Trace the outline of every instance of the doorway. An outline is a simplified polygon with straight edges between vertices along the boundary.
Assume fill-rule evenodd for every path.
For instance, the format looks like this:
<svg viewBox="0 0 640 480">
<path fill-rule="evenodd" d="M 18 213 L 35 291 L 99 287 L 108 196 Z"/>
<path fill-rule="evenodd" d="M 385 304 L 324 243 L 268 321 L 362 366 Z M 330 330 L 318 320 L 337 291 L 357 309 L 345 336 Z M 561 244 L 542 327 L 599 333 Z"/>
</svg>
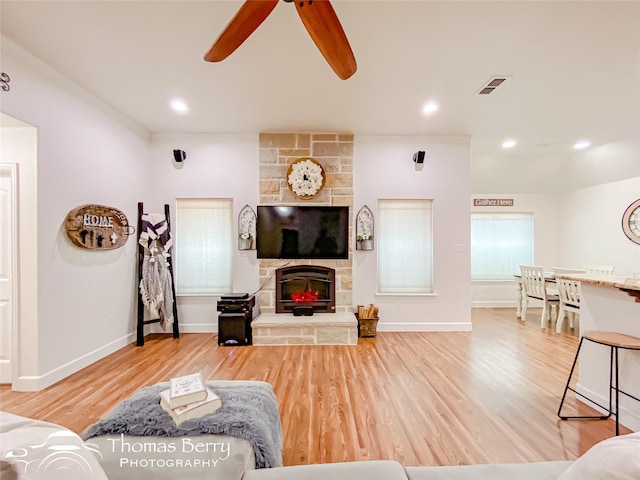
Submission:
<svg viewBox="0 0 640 480">
<path fill-rule="evenodd" d="M 18 168 L 17 164 L 4 164 L 0 165 L 0 302 L 0 384 L 12 383 L 13 377 L 13 363 L 15 344 L 15 334 L 17 327 L 17 241 L 17 180 Z"/>
<path fill-rule="evenodd" d="M 37 135 L 37 128 L 22 121 L 0 112 L 0 202 L 0 383 L 11 384 L 13 390 L 33 390 L 33 379 L 37 374 L 37 253 Z M 24 344 L 32 347 L 24 350 Z"/>
</svg>

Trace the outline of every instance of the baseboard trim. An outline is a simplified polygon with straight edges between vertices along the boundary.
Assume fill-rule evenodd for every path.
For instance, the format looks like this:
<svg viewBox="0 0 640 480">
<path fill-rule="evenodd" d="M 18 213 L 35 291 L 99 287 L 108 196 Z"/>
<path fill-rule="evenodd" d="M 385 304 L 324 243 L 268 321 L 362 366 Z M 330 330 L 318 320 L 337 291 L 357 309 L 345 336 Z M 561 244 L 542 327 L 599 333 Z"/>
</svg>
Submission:
<svg viewBox="0 0 640 480">
<path fill-rule="evenodd" d="M 516 308 L 517 302 L 515 301 L 503 301 L 471 301 L 471 308 Z"/>
<path fill-rule="evenodd" d="M 210 322 L 205 324 L 180 324 L 180 333 L 213 333 L 217 334 L 217 323 L 213 326 Z"/>
<path fill-rule="evenodd" d="M 135 341 L 135 334 L 132 332 L 84 355 L 61 366 L 56 368 L 45 374 L 40 376 L 19 376 L 12 384 L 12 390 L 17 391 L 40 391 L 69 376 Z"/>
<path fill-rule="evenodd" d="M 628 408 L 620 402 L 621 404 L 619 415 L 619 423 L 624 426 L 635 432 L 640 431 L 640 403 L 633 400 L 629 400 L 632 402 L 638 407 L 632 410 Z M 591 390 L 586 388 L 578 383 L 575 390 L 602 405 L 608 405 L 609 397 L 605 397 Z M 600 407 L 579 396 L 575 396 L 578 400 L 600 412 L 605 413 Z M 564 415 L 568 413 L 563 410 Z M 623 396 L 621 394 L 621 401 Z"/>
<path fill-rule="evenodd" d="M 378 322 L 377 327 L 377 331 L 384 332 L 449 332 L 472 331 L 472 322 L 438 323 L 390 323 Z"/>
</svg>

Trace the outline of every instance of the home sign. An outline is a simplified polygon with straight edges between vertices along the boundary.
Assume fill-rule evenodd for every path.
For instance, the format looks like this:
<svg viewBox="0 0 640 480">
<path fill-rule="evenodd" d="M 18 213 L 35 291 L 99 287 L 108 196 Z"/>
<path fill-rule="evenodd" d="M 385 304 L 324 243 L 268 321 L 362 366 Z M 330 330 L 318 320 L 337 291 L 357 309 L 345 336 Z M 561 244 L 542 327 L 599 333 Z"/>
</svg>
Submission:
<svg viewBox="0 0 640 480">
<path fill-rule="evenodd" d="M 93 204 L 87 204 L 78 207 L 69 212 L 66 218 L 65 229 L 68 237 L 73 244 L 81 248 L 96 250 L 110 250 L 122 247 L 133 232 L 125 214 L 116 208 Z"/>
</svg>

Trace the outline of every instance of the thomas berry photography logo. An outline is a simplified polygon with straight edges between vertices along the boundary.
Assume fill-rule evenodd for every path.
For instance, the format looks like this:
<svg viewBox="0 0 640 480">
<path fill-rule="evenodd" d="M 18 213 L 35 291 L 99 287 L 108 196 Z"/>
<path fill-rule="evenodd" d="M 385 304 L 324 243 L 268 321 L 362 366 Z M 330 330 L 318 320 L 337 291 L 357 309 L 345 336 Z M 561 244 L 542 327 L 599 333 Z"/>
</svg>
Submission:
<svg viewBox="0 0 640 480">
<path fill-rule="evenodd" d="M 121 434 L 119 438 L 108 438 L 111 448 L 105 453 L 108 457 L 120 455 L 118 464 L 122 468 L 153 468 L 157 469 L 170 468 L 189 468 L 193 469 L 216 468 L 219 463 L 227 461 L 231 455 L 231 447 L 230 442 L 206 441 L 185 437 L 178 439 L 161 442 L 151 441 L 132 441 Z"/>
<path fill-rule="evenodd" d="M 62 431 L 51 433 L 43 443 L 23 448 L 14 448 L 5 453 L 3 460 L 13 464 L 18 473 L 30 479 L 37 480 L 86 480 L 93 477 L 94 473 L 92 463 L 87 459 L 93 457 L 97 460 L 103 457 L 95 446 L 83 442 L 74 432 Z"/>
</svg>

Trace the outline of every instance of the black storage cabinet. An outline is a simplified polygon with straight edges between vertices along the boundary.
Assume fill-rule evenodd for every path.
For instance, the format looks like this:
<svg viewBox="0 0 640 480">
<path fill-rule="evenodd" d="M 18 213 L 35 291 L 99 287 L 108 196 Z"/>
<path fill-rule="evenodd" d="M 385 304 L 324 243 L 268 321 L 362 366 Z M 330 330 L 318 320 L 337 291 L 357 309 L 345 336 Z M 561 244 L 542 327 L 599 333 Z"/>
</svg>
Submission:
<svg viewBox="0 0 640 480">
<path fill-rule="evenodd" d="M 231 294 L 223 295 L 217 304 L 217 310 L 220 312 L 218 318 L 218 345 L 223 346 L 252 345 L 252 329 L 251 325 L 253 313 L 253 308 L 255 304 L 255 297 L 244 294 Z"/>
</svg>

